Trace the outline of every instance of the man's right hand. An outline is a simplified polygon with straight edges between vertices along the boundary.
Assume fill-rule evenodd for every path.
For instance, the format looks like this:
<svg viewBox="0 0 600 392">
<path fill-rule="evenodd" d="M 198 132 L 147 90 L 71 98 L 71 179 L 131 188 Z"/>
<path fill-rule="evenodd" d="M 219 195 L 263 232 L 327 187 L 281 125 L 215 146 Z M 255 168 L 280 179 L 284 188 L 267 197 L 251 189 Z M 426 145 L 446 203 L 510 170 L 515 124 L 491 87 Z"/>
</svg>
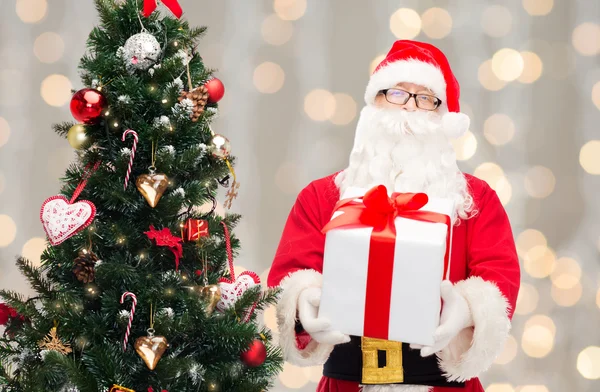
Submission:
<svg viewBox="0 0 600 392">
<path fill-rule="evenodd" d="M 335 345 L 350 342 L 350 337 L 338 331 L 332 331 L 329 320 L 322 318 L 318 318 L 318 312 L 320 304 L 321 294 L 321 288 L 317 287 L 309 287 L 302 291 L 298 299 L 298 318 L 304 329 L 314 340 L 320 343 Z"/>
</svg>

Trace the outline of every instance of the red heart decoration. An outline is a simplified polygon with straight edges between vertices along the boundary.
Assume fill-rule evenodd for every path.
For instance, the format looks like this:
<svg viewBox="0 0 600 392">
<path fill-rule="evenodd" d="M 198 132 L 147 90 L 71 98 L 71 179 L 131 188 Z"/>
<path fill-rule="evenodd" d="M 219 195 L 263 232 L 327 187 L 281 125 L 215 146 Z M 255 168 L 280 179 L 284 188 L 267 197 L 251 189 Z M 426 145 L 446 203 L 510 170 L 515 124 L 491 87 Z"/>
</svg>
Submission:
<svg viewBox="0 0 600 392">
<path fill-rule="evenodd" d="M 41 208 L 40 217 L 45 231 L 52 245 L 58 245 L 85 228 L 91 224 L 96 214 L 96 208 L 92 202 L 84 200 L 72 203 L 64 196 L 53 196 L 44 201 Z"/>
<path fill-rule="evenodd" d="M 221 293 L 221 298 L 217 305 L 218 310 L 222 311 L 234 305 L 235 302 L 243 295 L 245 291 L 260 284 L 260 279 L 258 275 L 251 271 L 244 271 L 234 280 L 223 278 L 219 279 L 218 283 Z M 246 317 L 249 318 L 254 308 L 254 306 Z"/>
</svg>

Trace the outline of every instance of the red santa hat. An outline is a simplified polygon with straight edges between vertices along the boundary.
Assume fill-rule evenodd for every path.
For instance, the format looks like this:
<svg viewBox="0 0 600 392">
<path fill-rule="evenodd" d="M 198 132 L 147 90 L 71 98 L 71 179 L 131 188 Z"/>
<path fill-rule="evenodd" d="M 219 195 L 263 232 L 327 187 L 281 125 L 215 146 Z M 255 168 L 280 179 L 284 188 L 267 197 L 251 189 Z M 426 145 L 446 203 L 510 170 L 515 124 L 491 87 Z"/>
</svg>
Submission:
<svg viewBox="0 0 600 392">
<path fill-rule="evenodd" d="M 459 100 L 460 94 L 459 84 L 451 70 L 449 63 L 445 55 L 437 48 L 431 44 L 408 40 L 397 40 L 385 58 L 376 68 L 370 78 L 365 94 L 365 100 L 367 104 L 373 104 L 379 91 L 394 87 L 399 83 L 406 82 L 417 84 L 429 88 L 442 102 L 442 110 L 446 112 L 443 117 L 443 129 L 449 137 L 456 138 L 461 136 L 469 129 L 470 119 L 466 114 L 460 112 Z"/>
</svg>

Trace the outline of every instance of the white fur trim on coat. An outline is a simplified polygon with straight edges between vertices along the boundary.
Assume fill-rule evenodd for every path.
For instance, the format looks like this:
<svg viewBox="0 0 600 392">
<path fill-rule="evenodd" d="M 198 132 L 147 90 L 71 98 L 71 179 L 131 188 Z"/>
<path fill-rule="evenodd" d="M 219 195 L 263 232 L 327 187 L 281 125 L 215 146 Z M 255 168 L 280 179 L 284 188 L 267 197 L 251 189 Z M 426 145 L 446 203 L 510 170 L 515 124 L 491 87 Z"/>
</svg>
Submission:
<svg viewBox="0 0 600 392">
<path fill-rule="evenodd" d="M 437 354 L 439 361 L 440 367 L 449 381 L 457 381 L 462 382 L 478 376 L 489 368 L 497 357 L 503 351 L 511 326 L 509 311 L 510 305 L 495 283 L 484 280 L 480 277 L 471 277 L 455 284 L 456 289 L 467 301 L 473 317 L 474 327 L 465 329 L 451 342 L 449 346 Z"/>
<path fill-rule="evenodd" d="M 446 83 L 442 71 L 437 67 L 429 63 L 414 59 L 399 60 L 385 66 L 374 73 L 371 77 L 367 86 L 364 98 L 367 104 L 373 104 L 376 96 L 379 91 L 393 87 L 402 82 L 414 83 L 431 89 L 434 94 L 443 101 L 443 105 L 446 106 Z"/>
<path fill-rule="evenodd" d="M 303 290 L 310 287 L 322 287 L 322 275 L 315 270 L 307 269 L 305 270 L 299 270 L 289 275 L 281 281 L 280 286 L 282 290 L 280 298 L 277 305 L 277 317 L 279 332 L 279 343 L 283 351 L 285 360 L 297 366 L 311 366 L 323 364 L 325 363 L 334 347 L 333 345 L 324 344 L 311 340 L 307 346 L 303 350 L 299 350 L 296 344 L 296 338 L 295 327 L 297 318 L 298 304 L 298 298 Z"/>
</svg>

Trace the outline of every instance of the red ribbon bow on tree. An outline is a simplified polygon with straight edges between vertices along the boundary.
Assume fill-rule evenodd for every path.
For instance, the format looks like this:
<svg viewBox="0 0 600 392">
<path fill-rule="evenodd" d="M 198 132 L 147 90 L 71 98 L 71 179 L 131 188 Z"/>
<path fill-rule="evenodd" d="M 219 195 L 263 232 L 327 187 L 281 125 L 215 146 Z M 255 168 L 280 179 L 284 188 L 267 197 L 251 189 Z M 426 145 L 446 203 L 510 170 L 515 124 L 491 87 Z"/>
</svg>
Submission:
<svg viewBox="0 0 600 392">
<path fill-rule="evenodd" d="M 179 19 L 183 13 L 182 9 L 177 0 L 161 0 L 164 5 Z M 144 0 L 143 13 L 144 17 L 149 17 L 157 8 L 157 0 Z"/>
<path fill-rule="evenodd" d="M 150 231 L 144 233 L 150 239 L 155 241 L 157 246 L 165 246 L 169 248 L 175 257 L 176 271 L 178 270 L 180 257 L 183 257 L 182 239 L 178 237 L 174 236 L 168 228 L 163 228 L 161 231 L 155 230 L 154 226 L 150 225 Z"/>
</svg>

